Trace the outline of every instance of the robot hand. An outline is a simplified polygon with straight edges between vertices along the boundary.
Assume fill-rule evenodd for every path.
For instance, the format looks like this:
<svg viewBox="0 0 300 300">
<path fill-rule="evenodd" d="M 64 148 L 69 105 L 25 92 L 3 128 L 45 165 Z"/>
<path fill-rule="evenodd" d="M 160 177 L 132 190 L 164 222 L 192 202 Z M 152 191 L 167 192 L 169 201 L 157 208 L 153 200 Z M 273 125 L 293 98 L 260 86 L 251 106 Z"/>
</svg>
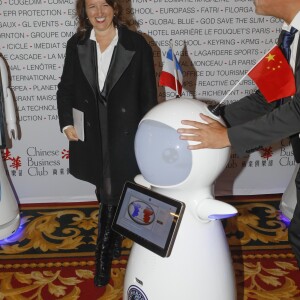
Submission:
<svg viewBox="0 0 300 300">
<path fill-rule="evenodd" d="M 203 221 L 210 222 L 208 221 L 217 220 L 233 217 L 238 213 L 236 209 L 231 205 L 215 199 L 203 199 L 205 200 L 201 200 L 201 201 L 197 207 L 197 216 Z"/>
<path fill-rule="evenodd" d="M 8 71 L 5 63 L 3 58 L 0 56 L 0 76 L 2 83 L 2 87 L 4 102 L 5 117 L 6 121 L 8 134 L 9 138 L 13 138 L 16 139 L 18 135 L 18 131 L 16 121 L 16 116 L 13 98 L 12 92 L 9 86 Z"/>
</svg>

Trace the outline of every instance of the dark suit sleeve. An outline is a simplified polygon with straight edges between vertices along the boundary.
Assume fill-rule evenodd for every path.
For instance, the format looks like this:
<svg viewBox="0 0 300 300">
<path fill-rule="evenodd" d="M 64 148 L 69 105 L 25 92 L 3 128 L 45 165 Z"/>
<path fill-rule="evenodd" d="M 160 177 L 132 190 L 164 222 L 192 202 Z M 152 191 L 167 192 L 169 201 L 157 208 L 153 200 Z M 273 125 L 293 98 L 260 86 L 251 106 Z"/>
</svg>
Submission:
<svg viewBox="0 0 300 300">
<path fill-rule="evenodd" d="M 157 104 L 157 91 L 155 73 L 154 65 L 153 56 L 152 50 L 145 40 L 144 40 L 143 44 L 142 59 L 141 81 L 142 85 L 139 90 L 140 92 L 140 106 L 141 118 L 153 107 Z"/>
<path fill-rule="evenodd" d="M 74 99 L 74 76 L 76 75 L 74 69 L 74 60 L 76 56 L 76 46 L 70 39 L 67 44 L 63 71 L 59 85 L 58 83 L 57 98 L 57 104 L 58 114 L 60 127 L 61 131 L 65 126 L 69 125 L 73 125 L 72 104 L 72 99 Z"/>
<path fill-rule="evenodd" d="M 270 104 L 266 102 L 260 92 L 258 92 L 250 96 L 246 97 L 235 103 L 224 108 L 224 120 L 231 126 L 228 130 L 229 139 L 234 150 L 240 155 L 253 152 L 265 146 L 294 134 L 300 132 L 300 94 L 296 94 L 292 100 L 276 108 L 274 102 Z"/>
</svg>

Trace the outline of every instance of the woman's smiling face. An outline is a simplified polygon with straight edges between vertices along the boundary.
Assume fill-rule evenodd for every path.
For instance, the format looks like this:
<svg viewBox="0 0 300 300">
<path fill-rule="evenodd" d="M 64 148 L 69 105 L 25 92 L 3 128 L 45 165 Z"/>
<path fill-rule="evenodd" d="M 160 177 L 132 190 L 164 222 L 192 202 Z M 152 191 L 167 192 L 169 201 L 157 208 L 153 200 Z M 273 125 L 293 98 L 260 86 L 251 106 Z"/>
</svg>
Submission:
<svg viewBox="0 0 300 300">
<path fill-rule="evenodd" d="M 114 26 L 113 25 L 114 9 L 104 0 L 86 0 L 85 5 L 87 16 L 95 31 L 103 31 L 103 32 L 109 29 Z"/>
</svg>

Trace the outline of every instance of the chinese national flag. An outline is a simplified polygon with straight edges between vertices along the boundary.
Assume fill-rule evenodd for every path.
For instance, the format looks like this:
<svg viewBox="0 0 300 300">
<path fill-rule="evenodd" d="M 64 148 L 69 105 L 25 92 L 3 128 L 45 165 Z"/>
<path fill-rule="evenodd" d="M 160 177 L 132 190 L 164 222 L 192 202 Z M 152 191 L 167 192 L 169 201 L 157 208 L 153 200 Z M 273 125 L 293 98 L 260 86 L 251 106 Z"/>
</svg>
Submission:
<svg viewBox="0 0 300 300">
<path fill-rule="evenodd" d="M 283 54 L 280 48 L 276 45 L 249 71 L 248 76 L 254 81 L 261 92 L 269 103 L 279 99 L 294 95 L 296 91 L 294 75 L 292 69 Z"/>
</svg>

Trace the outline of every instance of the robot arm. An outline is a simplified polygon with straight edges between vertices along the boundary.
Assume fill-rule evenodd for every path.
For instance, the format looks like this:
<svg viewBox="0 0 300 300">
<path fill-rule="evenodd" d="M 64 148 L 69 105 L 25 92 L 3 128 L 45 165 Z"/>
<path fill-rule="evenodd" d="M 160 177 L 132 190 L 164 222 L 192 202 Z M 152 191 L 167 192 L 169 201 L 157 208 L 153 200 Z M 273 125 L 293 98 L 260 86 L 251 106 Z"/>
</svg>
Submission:
<svg viewBox="0 0 300 300">
<path fill-rule="evenodd" d="M 9 138 L 14 138 L 14 140 L 17 136 L 18 132 L 16 121 L 16 117 L 15 110 L 13 102 L 13 97 L 10 89 L 8 87 L 7 89 L 8 95 L 6 99 L 5 100 L 5 112 L 7 128 Z"/>
<path fill-rule="evenodd" d="M 218 200 L 212 199 L 206 199 L 202 201 L 201 202 L 197 207 L 197 215 L 202 221 L 206 221 L 207 222 L 213 220 L 218 220 L 227 218 L 235 216 L 237 214 L 237 210 L 232 206 L 231 205 Z"/>
<path fill-rule="evenodd" d="M 5 116 L 7 127 L 8 134 L 9 138 L 16 138 L 18 133 L 16 121 L 16 116 L 14 104 L 13 100 L 13 96 L 11 90 L 9 86 L 8 71 L 5 63 L 2 57 L 0 55 L 0 72 L 1 76 L 0 76 L 2 83 L 2 88 L 4 100 L 4 104 Z"/>
</svg>

